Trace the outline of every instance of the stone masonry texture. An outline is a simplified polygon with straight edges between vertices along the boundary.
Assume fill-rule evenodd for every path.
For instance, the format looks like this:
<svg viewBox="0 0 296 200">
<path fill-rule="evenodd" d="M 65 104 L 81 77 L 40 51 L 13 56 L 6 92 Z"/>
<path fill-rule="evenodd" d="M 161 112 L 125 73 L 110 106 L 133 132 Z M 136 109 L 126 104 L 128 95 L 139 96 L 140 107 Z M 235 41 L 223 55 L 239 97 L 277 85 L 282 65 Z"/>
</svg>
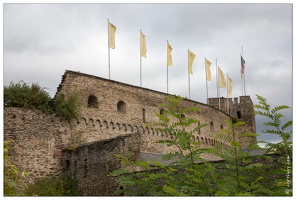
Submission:
<svg viewBox="0 0 296 200">
<path fill-rule="evenodd" d="M 108 170 L 119 167 L 118 161 L 114 159 L 113 152 L 124 152 L 126 147 L 134 152 L 144 151 L 164 154 L 174 150 L 164 145 L 155 143 L 156 141 L 169 138 L 170 136 L 155 130 L 155 128 L 148 125 L 160 121 L 154 114 L 162 111 L 158 104 L 167 102 L 168 94 L 115 81 L 77 72 L 67 70 L 62 77 L 62 80 L 55 95 L 63 95 L 67 98 L 70 94 L 77 93 L 82 104 L 81 111 L 81 118 L 70 122 L 61 119 L 53 115 L 46 115 L 39 111 L 20 108 L 4 108 L 4 140 L 10 140 L 10 153 L 12 163 L 21 169 L 29 172 L 28 183 L 32 183 L 37 178 L 47 176 L 60 176 L 72 170 L 73 166 L 77 165 L 76 176 L 81 178 L 86 163 L 88 169 L 87 174 L 95 175 L 99 171 L 93 166 L 100 165 L 101 182 L 107 181 L 100 194 L 95 192 L 96 190 L 92 180 L 84 186 L 80 186 L 81 191 L 85 196 L 84 189 L 89 187 L 90 194 L 105 195 L 106 186 L 115 187 L 107 180 L 105 175 Z M 255 120 L 252 99 L 248 96 L 243 96 L 234 99 L 233 103 L 231 99 L 221 98 L 208 98 L 209 105 L 187 99 L 181 102 L 181 107 L 197 107 L 201 111 L 193 113 L 188 113 L 185 117 L 197 119 L 202 124 L 209 124 L 195 134 L 195 140 L 202 143 L 203 147 L 210 147 L 215 145 L 214 136 L 222 128 L 227 129 L 224 120 L 231 120 L 231 116 L 236 116 L 246 123 L 241 127 L 240 132 L 256 132 Z M 73 136 L 79 137 L 82 142 L 76 151 L 67 151 L 73 142 Z M 248 138 L 242 138 L 244 149 L 249 143 Z M 137 134 L 137 139 L 125 136 L 127 134 Z M 139 159 L 139 154 L 135 153 L 134 157 Z M 99 180 L 98 176 L 93 176 L 94 180 Z"/>
</svg>

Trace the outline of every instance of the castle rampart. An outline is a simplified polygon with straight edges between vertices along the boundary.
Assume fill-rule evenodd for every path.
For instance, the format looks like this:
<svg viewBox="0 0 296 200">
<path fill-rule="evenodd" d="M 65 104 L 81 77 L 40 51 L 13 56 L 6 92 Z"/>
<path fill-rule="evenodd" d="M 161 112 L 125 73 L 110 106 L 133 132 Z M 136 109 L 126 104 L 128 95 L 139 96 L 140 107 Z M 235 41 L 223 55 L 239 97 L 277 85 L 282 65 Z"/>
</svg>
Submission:
<svg viewBox="0 0 296 200">
<path fill-rule="evenodd" d="M 62 150 L 68 148 L 71 143 L 71 136 L 80 133 L 84 143 L 89 143 L 130 133 L 139 133 L 141 137 L 140 147 L 142 151 L 160 153 L 167 153 L 173 149 L 161 144 L 154 144 L 158 140 L 171 137 L 157 131 L 152 127 L 147 126 L 150 123 L 159 122 L 154 113 L 160 113 L 162 108 L 158 107 L 157 104 L 166 102 L 169 94 L 163 93 L 102 78 L 77 72 L 70 71 L 66 71 L 62 77 L 62 81 L 58 88 L 57 95 L 62 94 L 66 97 L 72 93 L 77 92 L 82 103 L 81 113 L 82 117 L 78 120 L 64 121 L 59 118 L 52 115 L 47 115 L 37 111 L 18 108 L 4 108 L 4 140 L 10 139 L 14 141 L 11 148 L 12 162 L 20 168 L 30 173 L 29 182 L 32 182 L 35 178 L 52 175 L 57 176 L 62 175 L 65 163 L 62 159 Z M 230 120 L 232 116 L 214 107 L 218 101 L 215 98 L 209 99 L 210 105 L 205 104 L 186 99 L 182 102 L 182 106 L 187 107 L 196 107 L 200 109 L 200 112 L 194 113 L 189 113 L 184 117 L 189 117 L 200 120 L 200 124 L 210 124 L 206 127 L 201 129 L 195 136 L 195 140 L 202 143 L 204 147 L 210 147 L 215 145 L 214 140 L 214 136 L 222 128 L 227 128 L 224 120 Z M 240 97 L 240 103 L 236 103 L 236 98 L 232 107 L 232 112 L 237 115 L 240 110 L 240 118 L 246 121 L 246 125 L 242 126 L 242 131 L 246 131 L 255 132 L 255 124 L 251 99 L 248 97 Z M 244 145 L 248 144 L 248 140 L 244 140 Z"/>
<path fill-rule="evenodd" d="M 157 132 L 152 128 L 146 125 L 150 123 L 157 122 L 158 118 L 154 115 L 161 112 L 161 108 L 156 105 L 167 101 L 168 94 L 122 83 L 86 74 L 70 71 L 66 71 L 58 88 L 57 94 L 63 94 L 66 96 L 72 93 L 77 92 L 83 105 L 82 106 L 83 126 L 94 127 L 95 133 L 92 131 L 88 131 L 88 142 L 100 139 L 110 138 L 120 134 L 122 130 L 126 128 L 128 123 L 132 127 L 130 131 L 143 133 L 142 150 L 153 152 L 166 153 L 171 150 L 164 146 L 156 145 L 154 142 L 167 136 Z M 200 124 L 205 123 L 209 125 L 196 134 L 196 140 L 201 142 L 206 146 L 213 146 L 213 136 L 222 128 L 226 128 L 224 120 L 232 120 L 230 115 L 212 106 L 211 102 L 216 102 L 215 98 L 209 100 L 211 106 L 201 103 L 186 99 L 181 103 L 185 107 L 198 107 L 201 111 L 197 113 L 190 113 L 186 116 L 200 120 Z M 95 128 L 95 123 L 106 128 L 103 133 Z M 248 126 L 247 124 L 244 129 Z"/>
</svg>

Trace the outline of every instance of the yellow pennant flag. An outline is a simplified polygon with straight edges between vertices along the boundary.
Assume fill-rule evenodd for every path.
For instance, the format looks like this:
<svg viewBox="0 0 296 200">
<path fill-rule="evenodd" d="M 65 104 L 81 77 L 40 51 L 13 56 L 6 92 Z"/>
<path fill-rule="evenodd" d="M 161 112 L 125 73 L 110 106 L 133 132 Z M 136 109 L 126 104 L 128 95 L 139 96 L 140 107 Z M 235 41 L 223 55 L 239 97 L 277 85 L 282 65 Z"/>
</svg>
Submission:
<svg viewBox="0 0 296 200">
<path fill-rule="evenodd" d="M 108 28 L 109 32 L 109 48 L 115 49 L 115 36 L 116 28 L 112 23 L 108 22 L 109 26 Z"/>
<path fill-rule="evenodd" d="M 228 95 L 232 95 L 232 80 L 228 75 Z"/>
<path fill-rule="evenodd" d="M 140 43 L 141 48 L 140 46 L 141 51 L 140 49 L 141 53 L 141 56 L 146 58 L 146 51 L 147 53 L 146 44 L 146 37 L 140 30 L 140 39 L 141 37 L 140 41 L 141 45 Z"/>
<path fill-rule="evenodd" d="M 167 45 L 167 53 L 168 51 L 167 56 L 167 62 L 168 66 L 173 66 L 172 62 L 172 58 L 171 51 L 173 50 L 170 44 L 168 42 Z"/>
<path fill-rule="evenodd" d="M 219 71 L 219 87 L 222 88 L 226 87 L 226 84 L 223 71 L 219 68 L 218 67 Z"/>
<path fill-rule="evenodd" d="M 192 74 L 193 74 L 192 67 L 193 61 L 195 57 L 195 53 L 194 55 L 191 51 L 188 50 L 188 54 L 189 64 L 189 73 Z"/>
<path fill-rule="evenodd" d="M 211 81 L 211 73 L 210 68 L 211 62 L 210 61 L 206 59 L 206 80 Z"/>
</svg>

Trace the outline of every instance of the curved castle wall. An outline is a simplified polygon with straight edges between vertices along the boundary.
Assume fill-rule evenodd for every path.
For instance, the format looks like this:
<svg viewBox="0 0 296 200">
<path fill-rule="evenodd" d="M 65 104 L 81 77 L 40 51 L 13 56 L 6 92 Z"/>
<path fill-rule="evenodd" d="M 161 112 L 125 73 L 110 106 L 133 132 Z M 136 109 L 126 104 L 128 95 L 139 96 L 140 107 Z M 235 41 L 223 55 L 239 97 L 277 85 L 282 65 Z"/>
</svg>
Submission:
<svg viewBox="0 0 296 200">
<path fill-rule="evenodd" d="M 121 135 L 133 133 L 140 133 L 141 143 L 141 151 L 164 153 L 174 150 L 160 144 L 154 144 L 158 140 L 171 137 L 158 132 L 147 124 L 159 121 L 154 113 L 160 113 L 162 108 L 158 107 L 157 104 L 166 102 L 168 94 L 147 89 L 89 75 L 71 71 L 66 71 L 63 76 L 56 95 L 63 94 L 66 96 L 74 92 L 78 92 L 82 105 L 81 113 L 82 115 L 81 119 L 68 122 L 52 115 L 47 115 L 37 111 L 18 108 L 4 108 L 4 139 L 14 141 L 11 145 L 11 159 L 13 164 L 30 173 L 29 182 L 32 182 L 35 178 L 50 175 L 58 176 L 63 174 L 63 169 L 62 150 L 69 147 L 76 135 L 84 143 L 88 143 L 111 138 Z M 200 124 L 206 123 L 210 125 L 195 134 L 195 140 L 201 142 L 203 146 L 214 146 L 213 136 L 222 128 L 227 128 L 223 120 L 231 120 L 231 116 L 217 109 L 217 99 L 209 99 L 211 106 L 190 100 L 186 99 L 181 104 L 185 107 L 196 107 L 200 109 L 200 112 L 194 113 L 189 113 L 184 117 L 189 117 L 200 120 Z M 241 97 L 241 103 L 236 102 L 229 105 L 233 113 L 239 112 L 241 119 L 247 122 L 242 128 L 241 131 L 246 131 L 255 132 L 255 123 L 251 99 L 248 97 Z M 248 142 L 246 138 L 243 142 L 246 146 Z"/>
<path fill-rule="evenodd" d="M 113 137 L 122 134 L 128 129 L 129 132 L 138 132 L 142 133 L 142 151 L 148 151 L 153 152 L 166 153 L 171 150 L 167 147 L 163 145 L 158 145 L 154 142 L 160 139 L 166 139 L 168 136 L 162 133 L 158 133 L 152 128 L 147 126 L 149 123 L 158 122 L 159 119 L 155 116 L 155 113 L 160 113 L 161 109 L 157 104 L 166 102 L 168 94 L 147 89 L 89 75 L 71 71 L 66 71 L 63 76 L 62 81 L 58 89 L 57 95 L 60 94 L 68 95 L 77 92 L 83 105 L 82 112 L 83 119 L 77 128 L 83 130 L 87 129 L 87 142 Z M 186 99 L 181 104 L 185 107 L 198 107 L 201 111 L 197 113 L 190 113 L 185 117 L 189 117 L 200 120 L 201 125 L 202 123 L 210 124 L 195 135 L 196 141 L 202 142 L 204 146 L 214 146 L 213 135 L 226 126 L 224 120 L 231 120 L 230 115 L 211 106 L 190 100 Z"/>
</svg>

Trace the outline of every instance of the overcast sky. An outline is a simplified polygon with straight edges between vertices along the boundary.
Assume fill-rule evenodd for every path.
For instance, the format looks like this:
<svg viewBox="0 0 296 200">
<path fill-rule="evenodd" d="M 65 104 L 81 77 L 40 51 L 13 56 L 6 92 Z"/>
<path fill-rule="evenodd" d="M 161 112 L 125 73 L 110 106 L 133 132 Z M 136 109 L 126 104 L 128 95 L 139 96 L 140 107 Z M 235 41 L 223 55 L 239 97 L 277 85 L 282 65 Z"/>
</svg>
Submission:
<svg viewBox="0 0 296 200">
<path fill-rule="evenodd" d="M 108 20 L 117 27 L 115 38 L 115 49 L 110 49 L 110 79 L 133 85 L 140 86 L 140 28 L 146 36 L 147 58 L 142 58 L 142 87 L 148 88 L 162 92 L 167 92 L 167 39 L 173 48 L 172 55 L 173 64 L 168 71 L 168 81 L 169 93 L 189 97 L 188 64 L 188 49 L 196 55 L 193 64 L 193 73 L 190 77 L 190 99 L 201 102 L 206 104 L 207 95 L 205 73 L 205 57 L 212 62 L 211 68 L 212 80 L 208 82 L 208 97 L 217 97 L 216 76 L 216 61 L 221 70 L 232 78 L 232 98 L 242 96 L 242 87 L 240 75 L 240 54 L 243 54 L 245 62 L 245 82 L 246 94 L 250 96 L 255 104 L 257 103 L 256 94 L 265 97 L 272 107 L 285 104 L 292 107 L 292 21 L 293 7 L 292 3 L 278 4 L 205 4 L 198 3 L 190 4 L 98 4 L 3 4 L 3 84 L 8 86 L 11 81 L 16 83 L 22 80 L 27 83 L 38 82 L 53 97 L 56 92 L 62 76 L 66 70 L 72 70 L 105 78 L 109 78 L 108 62 Z M 261 135 L 256 140 L 263 140 L 274 141 L 279 140 L 275 135 Z M 261 134 L 262 122 L 268 120 L 261 117 L 256 117 L 257 133 Z M 292 108 L 282 113 L 286 116 L 283 121 L 292 120 Z M 220 88 L 220 95 L 226 97 L 226 88 Z"/>
</svg>

